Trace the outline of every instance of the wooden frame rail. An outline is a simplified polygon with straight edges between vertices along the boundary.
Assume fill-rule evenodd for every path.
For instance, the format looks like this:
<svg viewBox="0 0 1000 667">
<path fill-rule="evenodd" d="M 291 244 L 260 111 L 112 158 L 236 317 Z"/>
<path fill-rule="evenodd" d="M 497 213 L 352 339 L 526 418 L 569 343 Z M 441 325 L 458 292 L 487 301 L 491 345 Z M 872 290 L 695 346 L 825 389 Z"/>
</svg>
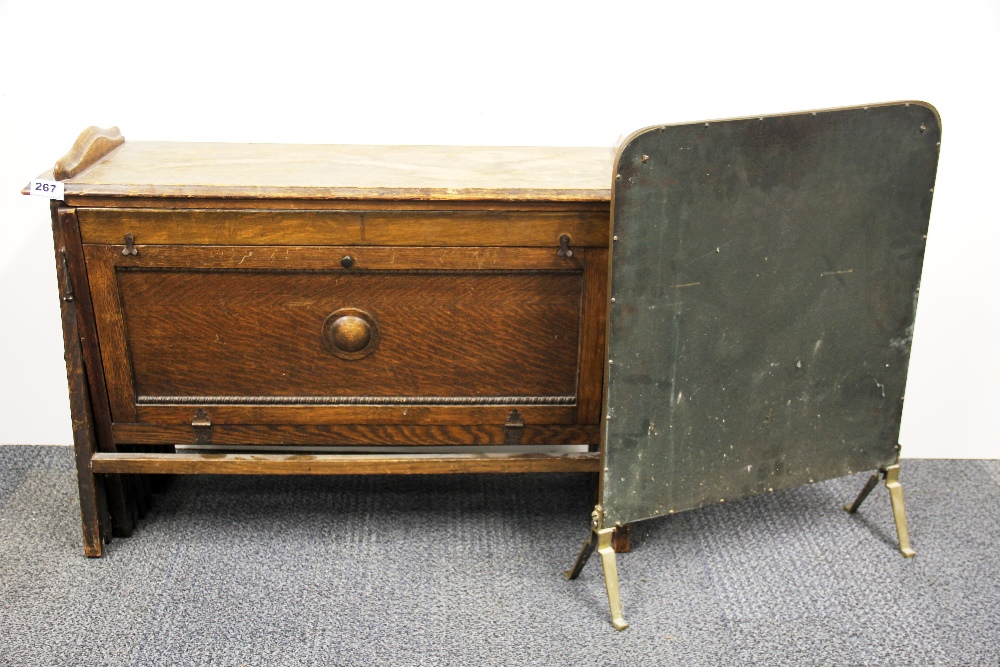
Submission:
<svg viewBox="0 0 1000 667">
<path fill-rule="evenodd" d="M 587 452 L 567 454 L 516 454 L 397 455 L 255 454 L 98 452 L 92 456 L 92 472 L 99 474 L 236 474 L 259 475 L 318 475 L 499 473 L 558 472 L 598 472 L 600 468 L 599 452 Z"/>
</svg>

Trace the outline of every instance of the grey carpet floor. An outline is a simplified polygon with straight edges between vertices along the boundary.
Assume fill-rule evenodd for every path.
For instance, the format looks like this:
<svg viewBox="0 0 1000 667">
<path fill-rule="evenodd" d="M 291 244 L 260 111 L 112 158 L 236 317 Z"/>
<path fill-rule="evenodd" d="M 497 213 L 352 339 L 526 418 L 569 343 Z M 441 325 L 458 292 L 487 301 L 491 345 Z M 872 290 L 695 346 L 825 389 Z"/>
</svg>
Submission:
<svg viewBox="0 0 1000 667">
<path fill-rule="evenodd" d="M 620 634 L 611 628 L 600 569 L 595 557 L 575 583 L 562 578 L 587 533 L 589 507 L 582 475 L 295 478 L 209 477 L 177 478 L 131 538 L 114 540 L 103 560 L 82 557 L 74 472 L 69 448 L 14 446 L 0 448 L 0 665 L 889 665 L 1000 665 L 1000 512 L 1000 461 L 903 461 L 902 475 L 916 559 L 904 560 L 897 552 L 887 493 L 881 485 L 854 518 L 839 509 L 861 488 L 864 474 L 637 524 L 631 553 L 618 556 L 622 596 L 630 628 Z"/>
</svg>

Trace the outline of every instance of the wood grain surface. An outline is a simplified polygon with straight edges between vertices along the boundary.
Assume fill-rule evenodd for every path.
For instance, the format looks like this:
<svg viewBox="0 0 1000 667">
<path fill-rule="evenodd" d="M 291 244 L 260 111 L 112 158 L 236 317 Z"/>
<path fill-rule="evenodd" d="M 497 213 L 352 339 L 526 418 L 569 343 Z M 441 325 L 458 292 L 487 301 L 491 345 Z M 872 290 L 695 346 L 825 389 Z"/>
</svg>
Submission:
<svg viewBox="0 0 1000 667">
<path fill-rule="evenodd" d="M 600 422 L 600 415 L 603 396 L 604 363 L 607 320 L 607 291 L 609 267 L 607 248 L 589 248 L 584 250 L 586 261 L 583 309 L 581 316 L 581 331 L 578 394 L 578 419 L 580 423 L 596 424 Z"/>
<path fill-rule="evenodd" d="M 610 201 L 612 151 L 606 148 L 309 145 L 140 142 L 127 142 L 111 155 L 66 182 L 66 195 L 157 197 L 352 199 Z"/>
<path fill-rule="evenodd" d="M 527 425 L 560 424 L 575 424 L 577 411 L 575 405 L 461 406 L 396 406 L 352 405 L 330 406 L 304 405 L 233 405 L 189 404 L 185 405 L 139 405 L 135 410 L 138 423 L 165 425 L 181 424 L 190 426 L 193 415 L 200 408 L 207 412 L 213 424 L 299 424 L 306 425 L 351 424 L 469 425 L 473 424 L 502 425 L 515 406 Z"/>
<path fill-rule="evenodd" d="M 69 278 L 76 287 L 74 301 L 76 305 L 78 338 L 82 353 L 89 392 L 90 412 L 95 431 L 96 446 L 99 451 L 115 451 L 111 427 L 111 412 L 107 386 L 93 303 L 75 208 L 59 207 L 58 212 L 58 222 L 66 250 L 65 257 Z M 104 489 L 112 532 L 115 536 L 127 537 L 135 530 L 127 493 L 121 477 L 110 475 L 104 479 Z"/>
<path fill-rule="evenodd" d="M 117 279 L 137 396 L 448 396 L 575 396 L 582 276 L 578 273 L 378 273 L 136 270 L 118 272 Z M 363 359 L 346 360 L 330 353 L 320 338 L 328 315 L 341 308 L 357 308 L 372 315 L 382 339 L 377 350 Z"/>
<path fill-rule="evenodd" d="M 202 246 L 180 245 L 137 245 L 139 255 L 123 255 L 124 245 L 86 245 L 86 252 L 99 261 L 122 267 L 164 268 L 324 270 L 342 273 L 358 273 L 370 270 L 447 270 L 451 271 L 523 269 L 562 271 L 584 269 L 583 253 L 568 257 L 558 257 L 555 248 L 516 248 L 474 247 L 440 248 L 377 246 L 238 246 L 222 245 Z M 346 269 L 341 262 L 345 256 L 351 257 L 352 266 Z"/>
<path fill-rule="evenodd" d="M 99 453 L 94 456 L 92 465 L 95 473 L 296 475 L 307 474 L 427 474 L 482 473 L 570 472 L 597 472 L 600 464 L 598 453 L 504 455 L 498 454 L 436 455 L 413 456 L 397 455 L 214 454 L 178 453 L 171 454 L 149 453 Z"/>
<path fill-rule="evenodd" d="M 345 211 L 201 210 L 110 209 L 79 208 L 78 213 L 84 242 L 88 244 L 121 244 L 125 233 L 132 233 L 137 244 L 281 245 L 442 246 L 559 247 L 559 235 L 568 234 L 575 246 L 607 246 L 609 214 L 605 212 L 445 211 Z"/>
<path fill-rule="evenodd" d="M 93 474 L 90 468 L 93 454 L 97 451 L 95 430 L 92 419 L 83 357 L 79 338 L 77 305 L 70 275 L 65 262 L 66 249 L 63 230 L 57 205 L 52 203 L 52 223 L 57 275 L 60 287 L 60 307 L 70 404 L 84 547 L 84 554 L 89 557 L 101 557 L 103 548 L 103 538 L 106 532 L 105 502 L 101 478 Z"/>
</svg>

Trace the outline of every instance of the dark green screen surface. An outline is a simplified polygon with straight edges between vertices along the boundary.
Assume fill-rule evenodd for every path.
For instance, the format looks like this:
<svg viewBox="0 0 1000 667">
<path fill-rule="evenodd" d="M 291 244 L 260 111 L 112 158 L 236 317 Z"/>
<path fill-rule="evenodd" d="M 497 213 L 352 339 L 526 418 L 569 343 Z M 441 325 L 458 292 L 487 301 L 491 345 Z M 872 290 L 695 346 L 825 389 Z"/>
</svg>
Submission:
<svg viewBox="0 0 1000 667">
<path fill-rule="evenodd" d="M 619 151 L 614 188 L 612 274 L 603 503 L 606 523 L 629 522 L 884 466 L 894 463 L 940 139 L 937 113 L 920 102 L 656 128 L 637 132 Z"/>
</svg>

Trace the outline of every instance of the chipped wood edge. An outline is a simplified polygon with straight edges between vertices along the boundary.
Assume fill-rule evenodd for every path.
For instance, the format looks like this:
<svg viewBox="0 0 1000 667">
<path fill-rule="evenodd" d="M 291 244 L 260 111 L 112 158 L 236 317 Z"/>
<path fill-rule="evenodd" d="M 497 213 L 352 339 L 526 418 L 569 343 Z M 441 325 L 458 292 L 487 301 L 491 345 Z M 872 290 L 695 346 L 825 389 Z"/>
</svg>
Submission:
<svg viewBox="0 0 1000 667">
<path fill-rule="evenodd" d="M 117 126 L 105 129 L 92 126 L 84 130 L 77 139 L 69 152 L 57 161 L 53 169 L 54 179 L 60 181 L 72 178 L 81 173 L 107 155 L 116 148 L 124 143 L 125 139 Z"/>
</svg>

